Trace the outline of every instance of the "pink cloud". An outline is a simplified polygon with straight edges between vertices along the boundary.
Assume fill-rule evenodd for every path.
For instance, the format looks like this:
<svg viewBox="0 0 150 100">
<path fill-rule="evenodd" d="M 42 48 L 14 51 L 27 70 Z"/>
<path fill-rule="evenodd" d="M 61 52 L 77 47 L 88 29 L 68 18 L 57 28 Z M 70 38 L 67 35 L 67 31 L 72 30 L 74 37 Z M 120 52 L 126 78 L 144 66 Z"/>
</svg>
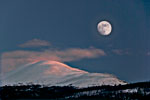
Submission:
<svg viewBox="0 0 150 100">
<path fill-rule="evenodd" d="M 51 45 L 48 41 L 38 39 L 34 39 L 30 40 L 18 46 L 23 48 L 30 47 L 41 47 L 50 46 Z"/>
<path fill-rule="evenodd" d="M 52 50 L 50 49 L 42 51 L 30 51 L 20 50 L 8 52 L 3 53 L 2 56 L 2 71 L 5 72 L 15 69 L 15 68 L 20 66 L 24 64 L 35 62 L 46 60 L 51 60 L 63 62 L 77 61 L 78 60 L 90 58 L 96 58 L 101 56 L 105 56 L 106 55 L 104 51 L 100 49 L 92 48 L 83 49 L 79 48 L 69 48 L 71 49 L 59 50 L 54 50 L 54 49 Z"/>
</svg>

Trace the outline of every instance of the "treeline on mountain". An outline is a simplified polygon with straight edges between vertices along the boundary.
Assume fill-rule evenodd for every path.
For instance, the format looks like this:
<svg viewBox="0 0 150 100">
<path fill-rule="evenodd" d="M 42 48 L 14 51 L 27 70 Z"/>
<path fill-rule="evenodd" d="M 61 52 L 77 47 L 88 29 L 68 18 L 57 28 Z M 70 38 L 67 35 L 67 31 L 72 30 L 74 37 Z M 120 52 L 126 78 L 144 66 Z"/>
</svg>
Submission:
<svg viewBox="0 0 150 100">
<path fill-rule="evenodd" d="M 136 83 L 124 85 L 114 86 L 98 86 L 83 88 L 77 88 L 70 85 L 68 86 L 51 86 L 51 87 L 40 85 L 31 84 L 29 85 L 23 85 L 6 86 L 0 87 L 0 97 L 2 100 L 13 99 L 70 99 L 89 99 L 108 100 L 146 100 L 150 100 L 150 82 L 139 82 L 141 83 Z"/>
</svg>

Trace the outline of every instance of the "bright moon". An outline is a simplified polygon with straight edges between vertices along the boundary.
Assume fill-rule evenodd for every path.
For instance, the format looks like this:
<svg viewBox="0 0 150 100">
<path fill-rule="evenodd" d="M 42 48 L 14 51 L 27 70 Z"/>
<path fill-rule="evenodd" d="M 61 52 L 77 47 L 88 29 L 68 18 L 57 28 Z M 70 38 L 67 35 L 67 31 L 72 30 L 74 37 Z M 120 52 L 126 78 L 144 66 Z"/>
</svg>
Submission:
<svg viewBox="0 0 150 100">
<path fill-rule="evenodd" d="M 98 32 L 102 35 L 109 35 L 111 33 L 112 29 L 112 28 L 111 24 L 107 21 L 102 21 L 100 22 L 99 22 L 97 26 Z"/>
</svg>

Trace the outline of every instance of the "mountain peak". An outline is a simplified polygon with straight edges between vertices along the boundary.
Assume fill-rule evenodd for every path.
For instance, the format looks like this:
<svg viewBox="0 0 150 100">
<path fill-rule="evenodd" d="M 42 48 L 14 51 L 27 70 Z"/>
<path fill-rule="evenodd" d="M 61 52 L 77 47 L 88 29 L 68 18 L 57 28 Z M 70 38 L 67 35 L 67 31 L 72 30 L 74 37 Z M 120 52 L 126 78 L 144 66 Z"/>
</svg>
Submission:
<svg viewBox="0 0 150 100">
<path fill-rule="evenodd" d="M 63 86 L 72 84 L 73 86 L 82 87 L 94 86 L 107 85 L 112 85 L 127 84 L 110 74 L 96 73 L 91 73 L 75 68 L 73 68 L 67 65 L 57 61 L 39 61 L 41 62 L 32 63 L 24 65 L 23 65 L 9 73 L 8 72 L 2 80 L 2 85 L 12 84 L 23 83 L 29 83 L 29 82 L 41 84 L 45 85 L 56 86 Z"/>
<path fill-rule="evenodd" d="M 49 67 L 44 73 L 48 75 L 52 75 L 50 74 L 55 75 L 63 75 L 74 74 L 78 74 L 89 73 L 87 72 L 82 70 L 76 69 L 78 68 L 73 68 L 63 63 L 56 61 L 43 61 L 38 65 L 45 66 L 49 66 Z"/>
</svg>

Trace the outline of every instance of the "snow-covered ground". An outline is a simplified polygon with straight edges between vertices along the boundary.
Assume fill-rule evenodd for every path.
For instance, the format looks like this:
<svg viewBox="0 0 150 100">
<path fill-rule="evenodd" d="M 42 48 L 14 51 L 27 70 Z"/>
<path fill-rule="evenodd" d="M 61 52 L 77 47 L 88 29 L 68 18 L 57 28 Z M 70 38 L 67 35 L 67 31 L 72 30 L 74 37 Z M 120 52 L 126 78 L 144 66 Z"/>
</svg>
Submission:
<svg viewBox="0 0 150 100">
<path fill-rule="evenodd" d="M 138 89 L 136 88 L 132 89 L 127 89 L 121 91 L 124 93 L 137 93 L 138 91 Z"/>
<path fill-rule="evenodd" d="M 51 86 L 61 86 L 70 85 L 78 87 L 84 87 L 95 86 L 108 85 L 112 85 L 127 84 L 116 77 L 115 76 L 110 74 L 96 73 L 90 73 L 86 71 L 81 70 L 76 68 L 73 68 L 65 64 L 55 61 L 39 61 L 41 62 L 32 63 L 21 66 L 14 70 L 2 76 L 4 76 L 2 79 L 2 85 L 14 84 L 21 83 L 25 84 L 27 83 L 31 83 L 31 82 L 35 84 L 36 83 Z"/>
</svg>

